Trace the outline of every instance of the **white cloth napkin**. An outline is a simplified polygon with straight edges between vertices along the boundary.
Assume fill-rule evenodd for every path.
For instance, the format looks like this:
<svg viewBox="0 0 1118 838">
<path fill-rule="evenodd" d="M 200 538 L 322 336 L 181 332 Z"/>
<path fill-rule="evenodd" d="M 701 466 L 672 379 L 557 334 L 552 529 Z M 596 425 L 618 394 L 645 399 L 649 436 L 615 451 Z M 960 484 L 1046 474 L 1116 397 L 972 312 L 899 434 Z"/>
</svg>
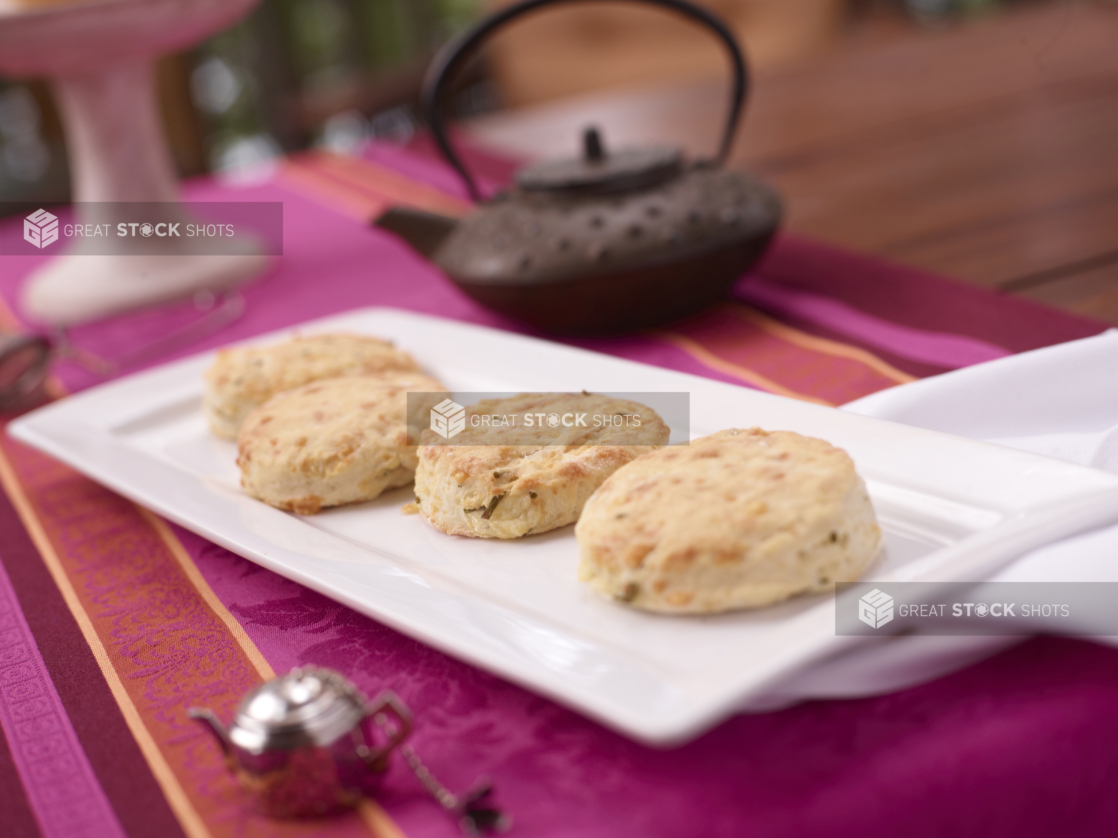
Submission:
<svg viewBox="0 0 1118 838">
<path fill-rule="evenodd" d="M 1118 329 L 1097 336 L 1016 355 L 886 390 L 845 405 L 843 409 L 865 415 L 995 443 L 1118 473 Z M 810 698 L 867 696 L 897 690 L 954 671 L 1015 643 L 1024 638 L 906 636 L 874 639 L 806 667 L 747 704 L 747 711 L 767 710 Z M 1118 582 L 1118 525 L 1079 535 L 1024 555 L 992 577 L 991 581 Z M 1115 638 L 1094 638 L 1102 642 L 1118 643 Z"/>
</svg>

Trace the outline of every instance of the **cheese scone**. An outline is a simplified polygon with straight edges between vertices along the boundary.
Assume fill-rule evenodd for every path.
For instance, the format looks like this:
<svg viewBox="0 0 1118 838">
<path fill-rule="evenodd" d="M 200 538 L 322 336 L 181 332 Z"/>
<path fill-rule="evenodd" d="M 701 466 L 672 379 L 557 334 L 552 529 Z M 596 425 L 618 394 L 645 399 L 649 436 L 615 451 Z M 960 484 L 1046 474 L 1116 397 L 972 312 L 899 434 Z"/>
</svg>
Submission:
<svg viewBox="0 0 1118 838">
<path fill-rule="evenodd" d="M 864 484 L 848 454 L 824 441 L 785 431 L 752 430 L 725 430 L 681 446 L 656 451 L 616 471 L 587 503 L 576 529 L 580 553 L 579 579 L 605 595 L 642 609 L 676 613 L 708 613 L 768 605 L 802 593 L 825 590 L 837 581 L 854 581 L 864 572 L 879 550 L 882 536 Z"/>
<path fill-rule="evenodd" d="M 386 341 L 362 335 L 340 333 L 297 337 L 284 343 L 259 347 L 237 347 L 220 350 L 214 363 L 205 373 L 204 411 L 215 434 L 223 438 L 236 439 L 241 423 L 251 411 L 278 393 L 316 381 L 346 376 L 365 376 L 398 371 L 422 372 L 413 358 Z"/>
<path fill-rule="evenodd" d="M 416 469 L 416 443 L 420 429 L 429 416 L 430 408 L 448 396 L 439 381 L 420 373 L 392 372 L 373 377 L 345 377 L 319 381 L 280 393 L 250 413 L 239 432 L 237 463 L 241 471 L 243 487 L 248 494 L 273 506 L 305 515 L 317 513 L 321 508 L 371 500 L 386 490 L 411 483 Z M 408 392 L 426 394 L 412 399 L 411 415 L 408 410 Z"/>
<path fill-rule="evenodd" d="M 423 434 L 414 489 L 419 510 L 433 526 L 447 534 L 506 539 L 544 532 L 576 522 L 588 497 L 617 469 L 668 441 L 670 430 L 653 410 L 638 403 L 592 394 L 523 394 L 509 398 L 482 401 L 466 410 L 466 428 L 447 445 L 429 429 Z M 579 424 L 573 417 L 584 415 L 586 424 Z M 554 415 L 555 426 L 546 420 Z"/>
</svg>

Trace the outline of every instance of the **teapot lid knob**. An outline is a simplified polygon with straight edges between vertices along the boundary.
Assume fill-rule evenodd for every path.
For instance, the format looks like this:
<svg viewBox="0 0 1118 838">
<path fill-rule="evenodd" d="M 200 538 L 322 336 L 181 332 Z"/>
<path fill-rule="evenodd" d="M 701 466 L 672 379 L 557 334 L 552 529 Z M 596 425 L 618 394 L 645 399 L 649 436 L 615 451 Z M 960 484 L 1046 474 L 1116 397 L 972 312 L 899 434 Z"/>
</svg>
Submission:
<svg viewBox="0 0 1118 838">
<path fill-rule="evenodd" d="M 597 127 L 591 126 L 584 129 L 583 138 L 584 157 L 588 161 L 593 162 L 602 160 L 605 156 L 605 152 L 600 133 Z"/>
<path fill-rule="evenodd" d="M 652 187 L 679 175 L 683 169 L 683 157 L 680 149 L 672 147 L 650 147 L 630 148 L 607 154 L 600 129 L 591 125 L 582 132 L 582 157 L 540 161 L 521 170 L 516 174 L 516 183 L 522 189 L 532 192 L 548 191 L 613 192 Z"/>
</svg>

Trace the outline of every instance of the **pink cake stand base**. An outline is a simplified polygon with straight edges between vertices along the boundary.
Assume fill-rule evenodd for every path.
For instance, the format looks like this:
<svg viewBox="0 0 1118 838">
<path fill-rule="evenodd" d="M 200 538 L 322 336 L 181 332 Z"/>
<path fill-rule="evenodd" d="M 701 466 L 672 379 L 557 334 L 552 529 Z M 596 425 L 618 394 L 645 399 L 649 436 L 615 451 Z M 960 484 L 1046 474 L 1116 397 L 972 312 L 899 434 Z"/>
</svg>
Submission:
<svg viewBox="0 0 1118 838">
<path fill-rule="evenodd" d="M 81 204 L 107 202 L 162 202 L 168 220 L 193 221 L 186 208 L 178 202 L 178 189 L 170 154 L 160 127 L 154 87 L 154 58 L 192 45 L 242 18 L 259 0 L 111 0 L 15 10 L 8 0 L 0 0 L 0 74 L 13 77 L 47 77 L 51 80 L 66 132 L 75 203 Z M 220 255 L 201 252 L 171 255 L 159 239 L 144 240 L 144 255 L 96 255 L 83 253 L 80 242 L 29 277 L 22 296 L 23 313 L 41 322 L 62 326 L 185 297 L 201 291 L 222 292 L 259 276 L 268 264 L 257 241 L 244 238 Z M 79 207 L 78 223 L 114 223 L 103 208 L 96 218 L 85 217 Z"/>
</svg>

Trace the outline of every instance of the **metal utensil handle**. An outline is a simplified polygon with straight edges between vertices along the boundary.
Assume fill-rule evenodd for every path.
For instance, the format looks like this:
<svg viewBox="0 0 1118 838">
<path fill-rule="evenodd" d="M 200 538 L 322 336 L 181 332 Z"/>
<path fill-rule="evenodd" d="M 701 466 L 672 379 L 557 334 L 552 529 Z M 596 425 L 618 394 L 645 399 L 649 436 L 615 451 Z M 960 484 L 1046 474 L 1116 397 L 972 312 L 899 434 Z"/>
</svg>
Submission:
<svg viewBox="0 0 1118 838">
<path fill-rule="evenodd" d="M 44 335 L 21 333 L 0 333 L 0 411 L 12 410 L 27 406 L 26 402 L 36 394 L 48 375 L 51 343 Z"/>
<path fill-rule="evenodd" d="M 574 2 L 587 2 L 587 0 L 523 0 L 483 20 L 450 41 L 436 55 L 425 78 L 421 98 L 421 106 L 437 145 L 445 158 L 461 176 L 471 197 L 476 201 L 482 200 L 474 180 L 449 142 L 441 105 L 447 83 L 482 40 L 513 19 L 545 6 Z M 744 105 L 748 87 L 748 76 L 744 56 L 732 32 L 724 21 L 709 11 L 684 0 L 633 0 L 642 3 L 667 8 L 706 26 L 720 38 L 728 50 L 732 63 L 733 81 L 726 124 L 718 152 L 709 162 L 721 166 L 728 155 Z"/>
</svg>

